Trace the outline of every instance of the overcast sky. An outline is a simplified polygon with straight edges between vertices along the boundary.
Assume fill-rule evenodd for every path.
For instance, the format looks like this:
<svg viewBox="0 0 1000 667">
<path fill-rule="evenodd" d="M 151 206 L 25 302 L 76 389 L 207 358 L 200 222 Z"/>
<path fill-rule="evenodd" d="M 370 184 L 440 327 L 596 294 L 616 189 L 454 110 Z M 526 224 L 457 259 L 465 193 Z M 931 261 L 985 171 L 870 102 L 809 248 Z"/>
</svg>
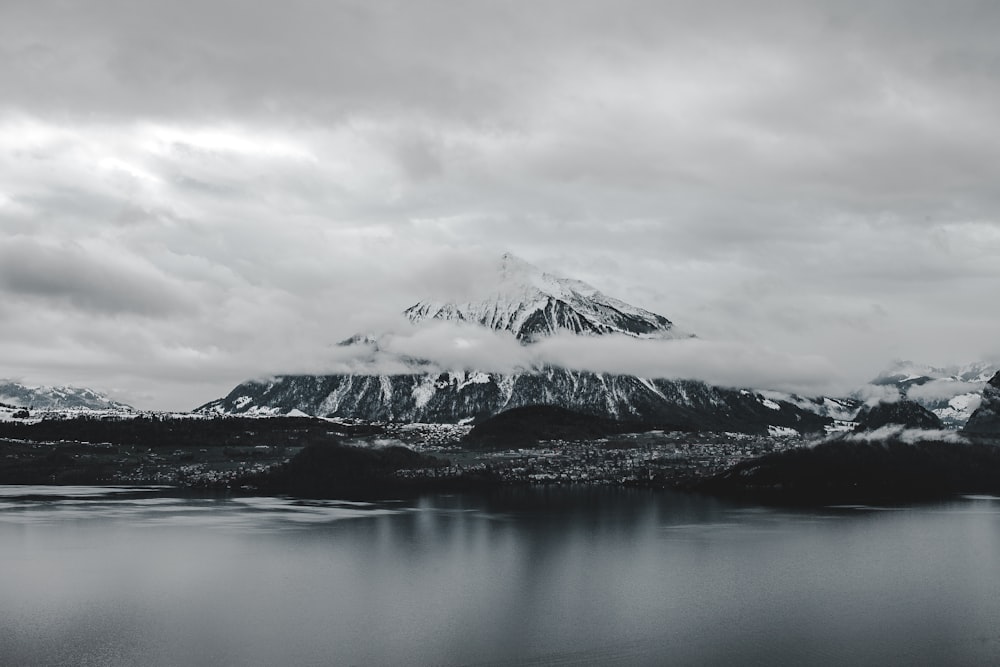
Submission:
<svg viewBox="0 0 1000 667">
<path fill-rule="evenodd" d="M 718 380 L 718 360 L 749 363 L 733 381 L 840 391 L 864 382 L 897 357 L 938 365 L 996 358 L 1000 352 L 1000 3 L 963 1 L 693 2 L 424 2 L 100 1 L 78 3 L 33 1 L 0 3 L 0 377 L 91 386 L 141 408 L 188 409 L 221 395 L 248 376 L 330 368 L 331 344 L 467 277 L 507 249 L 552 272 L 585 280 L 609 294 L 664 315 L 705 342 Z M 623 370 L 637 371 L 635 353 L 623 353 Z M 697 362 L 677 372 L 699 375 Z"/>
</svg>

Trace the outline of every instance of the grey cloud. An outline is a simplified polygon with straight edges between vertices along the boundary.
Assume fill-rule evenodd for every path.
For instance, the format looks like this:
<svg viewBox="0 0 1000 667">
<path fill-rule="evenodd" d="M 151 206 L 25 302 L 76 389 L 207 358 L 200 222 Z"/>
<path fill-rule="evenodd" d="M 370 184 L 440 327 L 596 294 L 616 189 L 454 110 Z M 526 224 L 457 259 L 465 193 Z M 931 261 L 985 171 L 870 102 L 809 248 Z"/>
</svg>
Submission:
<svg viewBox="0 0 1000 667">
<path fill-rule="evenodd" d="M 858 389 L 857 396 L 869 406 L 874 406 L 881 402 L 890 403 L 898 402 L 902 398 L 898 388 L 890 385 L 877 385 L 867 384 Z"/>
<path fill-rule="evenodd" d="M 842 437 L 847 440 L 857 442 L 883 443 L 888 440 L 897 439 L 908 444 L 928 441 L 935 442 L 947 442 L 957 444 L 968 444 L 968 440 L 956 431 L 924 429 L 907 429 L 901 426 L 889 425 L 872 431 L 860 433 L 852 433 Z"/>
<path fill-rule="evenodd" d="M 726 342 L 692 339 L 673 341 L 650 341 L 621 337 L 560 337 L 539 343 L 538 355 L 548 363 L 602 372 L 680 379 L 698 379 L 717 385 L 735 387 L 770 388 L 808 394 L 843 391 L 844 381 L 835 365 L 820 355 L 798 355 L 771 349 L 765 344 Z"/>
<path fill-rule="evenodd" d="M 116 258 L 105 248 L 88 248 L 78 245 L 61 245 L 38 242 L 23 238 L 0 240 L 0 283 L 8 294 L 65 302 L 75 307 L 107 315 L 127 313 L 159 317 L 194 310 L 194 305 L 182 292 L 180 288 L 150 266 Z"/>
<path fill-rule="evenodd" d="M 890 64 L 897 70 L 930 76 L 937 72 L 924 62 L 972 62 L 987 70 L 996 51 L 989 26 L 996 24 L 996 8 L 980 3 L 949 3 L 946 15 L 936 3 L 890 2 L 872 10 L 867 3 L 738 3 L 576 2 L 571 12 L 560 2 L 535 2 L 530 13 L 517 6 L 426 2 L 324 2 L 254 3 L 221 1 L 135 3 L 107 1 L 78 6 L 45 2 L 5 6 L 8 93 L 30 103 L 64 104 L 67 96 L 97 112 L 223 114 L 238 110 L 255 114 L 339 118 L 361 111 L 407 109 L 435 116 L 458 117 L 477 125 L 490 120 L 531 124 L 533 105 L 547 93 L 556 95 L 574 74 L 583 80 L 598 67 L 619 75 L 644 62 L 679 62 L 701 76 L 710 65 L 732 66 L 740 77 L 746 53 L 793 53 L 828 86 L 832 75 L 853 65 Z M 766 71 L 779 83 L 783 70 L 777 66 Z"/>
<path fill-rule="evenodd" d="M 501 102 L 487 81 L 462 75 L 478 32 L 483 38 L 480 49 L 490 42 L 480 12 L 456 6 L 417 7 L 409 3 L 377 5 L 354 2 L 289 2 L 280 6 L 263 3 L 207 2 L 133 3 L 110 1 L 87 7 L 46 3 L 31 8 L 9 7 L 5 10 L 6 40 L 16 58 L 5 71 L 13 95 L 58 107 L 68 89 L 77 103 L 100 113 L 137 113 L 158 116 L 177 113 L 227 114 L 237 108 L 252 114 L 341 119 L 358 110 L 392 106 L 400 99 L 408 106 L 461 114 L 463 109 Z M 486 7 L 480 10 L 499 15 L 507 12 Z"/>
<path fill-rule="evenodd" d="M 642 340 L 621 336 L 555 336 L 529 346 L 521 345 L 512 337 L 471 325 L 442 322 L 432 322 L 416 326 L 403 326 L 379 338 L 378 349 L 367 346 L 341 347 L 330 352 L 323 367 L 326 371 L 370 374 L 420 372 L 424 367 L 410 364 L 406 360 L 419 360 L 437 369 L 457 369 L 504 373 L 527 372 L 549 365 L 601 373 L 636 375 L 649 378 L 698 379 L 721 386 L 777 389 L 808 394 L 844 392 L 843 379 L 830 361 L 819 356 L 787 354 L 761 345 L 715 342 L 695 339 L 666 341 Z"/>
<path fill-rule="evenodd" d="M 962 394 L 980 392 L 986 383 L 974 383 L 943 380 L 933 380 L 922 385 L 913 386 L 907 390 L 907 397 L 916 400 L 947 400 Z"/>
</svg>

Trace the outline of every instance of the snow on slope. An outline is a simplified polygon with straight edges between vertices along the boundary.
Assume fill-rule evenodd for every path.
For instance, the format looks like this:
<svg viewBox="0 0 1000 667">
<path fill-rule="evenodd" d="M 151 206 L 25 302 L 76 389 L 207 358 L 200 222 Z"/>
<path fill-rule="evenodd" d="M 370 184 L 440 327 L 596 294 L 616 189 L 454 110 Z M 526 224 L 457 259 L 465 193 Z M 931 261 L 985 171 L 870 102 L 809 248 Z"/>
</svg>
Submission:
<svg viewBox="0 0 1000 667">
<path fill-rule="evenodd" d="M 502 256 L 494 281 L 474 299 L 462 302 L 431 300 L 421 301 L 407 309 L 404 314 L 414 323 L 429 319 L 439 319 L 477 323 L 497 331 L 509 331 L 520 340 L 527 342 L 562 331 L 585 335 L 617 333 L 642 338 L 684 338 L 690 335 L 679 331 L 667 318 L 604 295 L 595 288 L 581 281 L 554 276 L 508 253 Z"/>
</svg>

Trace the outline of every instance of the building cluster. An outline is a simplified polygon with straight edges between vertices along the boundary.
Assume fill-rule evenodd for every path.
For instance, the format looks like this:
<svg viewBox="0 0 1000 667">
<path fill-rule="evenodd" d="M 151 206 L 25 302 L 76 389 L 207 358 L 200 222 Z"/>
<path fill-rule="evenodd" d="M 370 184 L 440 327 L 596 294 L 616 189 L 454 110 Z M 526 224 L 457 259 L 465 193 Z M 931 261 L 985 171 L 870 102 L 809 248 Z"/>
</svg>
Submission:
<svg viewBox="0 0 1000 667">
<path fill-rule="evenodd" d="M 444 468 L 398 471 L 397 476 L 405 478 L 437 478 L 454 476 L 487 474 L 503 483 L 567 484 L 572 483 L 670 486 L 712 475 L 749 458 L 803 445 L 800 438 L 779 438 L 730 433 L 720 434 L 701 434 L 652 432 L 591 441 L 552 441 L 541 443 L 535 448 L 486 452 L 464 457 Z M 455 448 L 440 454 L 456 453 Z"/>
</svg>

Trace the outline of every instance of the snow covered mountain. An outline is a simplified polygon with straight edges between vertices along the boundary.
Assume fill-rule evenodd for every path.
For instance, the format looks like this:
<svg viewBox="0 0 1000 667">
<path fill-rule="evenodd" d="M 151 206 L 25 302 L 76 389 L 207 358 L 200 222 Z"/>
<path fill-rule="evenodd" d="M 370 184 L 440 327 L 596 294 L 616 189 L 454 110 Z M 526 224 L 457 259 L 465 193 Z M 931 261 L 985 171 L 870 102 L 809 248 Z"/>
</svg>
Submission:
<svg viewBox="0 0 1000 667">
<path fill-rule="evenodd" d="M 132 411 L 131 407 L 113 400 L 101 393 L 91 389 L 67 386 L 35 386 L 7 380 L 0 380 L 0 403 L 13 407 L 43 411 L 76 410 Z"/>
<path fill-rule="evenodd" d="M 605 295 L 587 283 L 550 274 L 506 252 L 501 258 L 495 281 L 489 281 L 475 298 L 464 302 L 428 300 L 419 302 L 403 312 L 413 322 L 435 319 L 476 323 L 497 331 L 508 331 L 524 343 L 563 331 L 581 335 L 622 334 L 642 338 L 684 338 L 690 335 L 677 330 L 667 318 Z"/>
<path fill-rule="evenodd" d="M 489 416 L 511 408 L 532 405 L 553 405 L 609 418 L 703 430 L 761 433 L 778 432 L 820 432 L 833 421 L 786 401 L 775 401 L 753 391 L 717 388 L 698 381 L 654 379 L 551 368 L 516 374 L 457 372 L 399 375 L 291 375 L 240 384 L 227 396 L 200 407 L 195 411 L 204 414 L 282 415 L 294 410 L 317 416 L 386 421 L 457 423 Z"/>
<path fill-rule="evenodd" d="M 195 411 L 204 414 L 280 415 L 295 411 L 317 416 L 382 421 L 457 423 L 487 417 L 511 408 L 545 404 L 610 418 L 690 429 L 760 433 L 820 432 L 835 422 L 832 417 L 816 414 L 816 408 L 746 390 L 717 388 L 695 380 L 669 380 L 575 370 L 547 366 L 505 373 L 442 369 L 424 360 L 398 358 L 409 371 L 395 374 L 284 375 L 264 381 L 244 382 L 223 398 L 202 406 Z M 549 274 L 507 253 L 500 260 L 495 276 L 474 297 L 464 301 L 424 300 L 404 311 L 415 326 L 427 321 L 450 320 L 508 333 L 526 346 L 552 334 L 565 333 L 583 336 L 615 334 L 648 339 L 676 339 L 690 336 L 677 330 L 669 319 L 605 295 L 586 283 Z M 382 354 L 377 335 L 357 335 L 339 344 L 371 355 Z"/>
</svg>

